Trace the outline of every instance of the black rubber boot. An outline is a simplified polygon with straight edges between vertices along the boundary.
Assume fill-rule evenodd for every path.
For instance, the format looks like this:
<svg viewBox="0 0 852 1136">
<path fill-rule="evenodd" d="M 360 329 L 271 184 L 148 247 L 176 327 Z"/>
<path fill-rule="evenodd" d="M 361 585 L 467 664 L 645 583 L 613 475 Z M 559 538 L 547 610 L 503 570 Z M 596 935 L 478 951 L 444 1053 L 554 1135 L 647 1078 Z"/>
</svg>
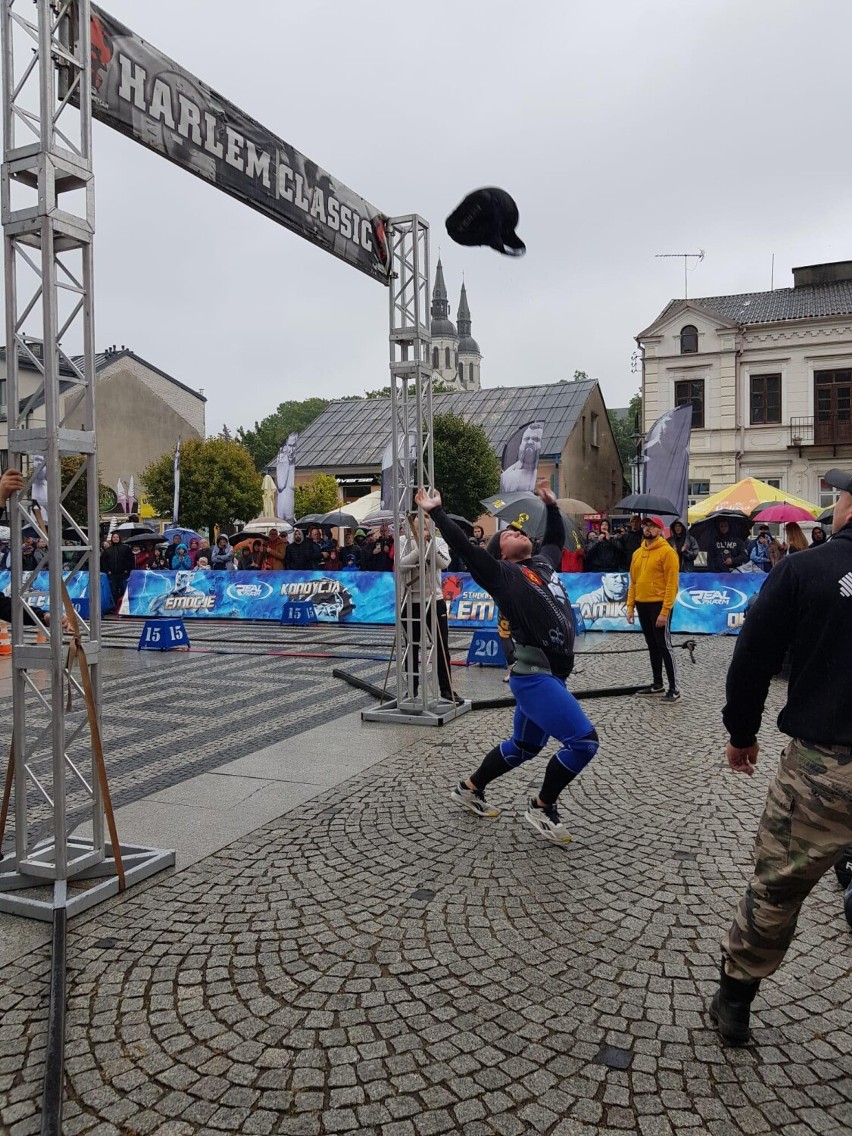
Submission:
<svg viewBox="0 0 852 1136">
<path fill-rule="evenodd" d="M 719 989 L 712 999 L 709 1009 L 711 1019 L 717 1026 L 723 1045 L 734 1047 L 747 1046 L 751 1038 L 749 1025 L 751 1004 L 758 990 L 760 983 L 759 979 L 747 982 L 734 979 L 726 974 L 724 963 L 722 963 Z"/>
</svg>

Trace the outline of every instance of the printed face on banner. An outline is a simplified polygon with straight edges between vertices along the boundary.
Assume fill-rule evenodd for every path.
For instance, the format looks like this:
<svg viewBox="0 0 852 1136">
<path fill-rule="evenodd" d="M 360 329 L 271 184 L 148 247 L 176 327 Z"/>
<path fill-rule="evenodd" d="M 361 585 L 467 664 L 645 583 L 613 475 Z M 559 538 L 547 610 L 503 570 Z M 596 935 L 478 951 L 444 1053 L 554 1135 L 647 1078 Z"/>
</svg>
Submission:
<svg viewBox="0 0 852 1136">
<path fill-rule="evenodd" d="M 524 491 L 534 492 L 536 485 L 536 477 L 544 427 L 543 422 L 533 422 L 520 429 L 510 438 L 505 447 L 503 458 L 503 470 L 500 481 L 500 492 L 505 493 Z"/>
<path fill-rule="evenodd" d="M 91 53 L 94 117 L 136 140 L 379 281 L 389 284 L 386 217 L 375 207 L 236 107 L 104 11 L 92 4 Z"/>
</svg>

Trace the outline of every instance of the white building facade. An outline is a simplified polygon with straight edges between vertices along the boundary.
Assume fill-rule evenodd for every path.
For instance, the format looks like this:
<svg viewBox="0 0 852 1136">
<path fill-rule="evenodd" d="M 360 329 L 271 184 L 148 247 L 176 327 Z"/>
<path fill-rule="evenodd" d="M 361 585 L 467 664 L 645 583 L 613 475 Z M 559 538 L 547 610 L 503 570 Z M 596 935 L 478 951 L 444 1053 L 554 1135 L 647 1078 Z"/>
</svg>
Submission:
<svg viewBox="0 0 852 1136">
<path fill-rule="evenodd" d="M 852 468 L 852 261 L 794 269 L 794 287 L 759 293 L 672 301 L 650 326 L 636 336 L 643 358 L 643 430 L 667 410 L 687 404 L 693 408 L 689 482 L 690 505 L 744 477 L 753 476 L 825 507 L 833 503 L 838 493 L 823 482 L 823 474 L 832 467 Z"/>
</svg>

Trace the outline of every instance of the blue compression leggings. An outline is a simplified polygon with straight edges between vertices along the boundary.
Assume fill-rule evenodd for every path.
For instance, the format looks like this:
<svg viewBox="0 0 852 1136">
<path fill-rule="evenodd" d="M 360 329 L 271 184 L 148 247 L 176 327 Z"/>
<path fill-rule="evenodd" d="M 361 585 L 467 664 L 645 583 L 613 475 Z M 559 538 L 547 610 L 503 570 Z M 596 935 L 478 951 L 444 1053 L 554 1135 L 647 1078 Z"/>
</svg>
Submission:
<svg viewBox="0 0 852 1136">
<path fill-rule="evenodd" d="M 565 769 L 576 775 L 581 772 L 592 759 L 598 748 L 597 734 L 575 698 L 566 688 L 565 681 L 552 675 L 512 675 L 508 683 L 517 703 L 512 738 L 499 743 L 500 752 L 508 767 L 515 768 L 537 755 L 551 736 L 561 742 L 561 747 L 554 756 Z"/>
</svg>

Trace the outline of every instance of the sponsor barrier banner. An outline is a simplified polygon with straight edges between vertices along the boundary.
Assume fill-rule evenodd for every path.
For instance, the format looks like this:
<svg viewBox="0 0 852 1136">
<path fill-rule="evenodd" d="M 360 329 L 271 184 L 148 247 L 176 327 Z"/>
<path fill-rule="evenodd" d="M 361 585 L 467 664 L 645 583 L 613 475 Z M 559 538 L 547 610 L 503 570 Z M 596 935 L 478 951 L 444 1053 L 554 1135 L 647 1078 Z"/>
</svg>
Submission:
<svg viewBox="0 0 852 1136">
<path fill-rule="evenodd" d="M 226 572 L 200 571 L 174 572 L 133 571 L 119 613 L 139 617 L 172 616 L 227 619 L 280 620 L 289 600 L 310 600 L 320 622 L 392 624 L 394 609 L 394 581 L 392 573 L 352 572 Z M 750 573 L 721 575 L 698 573 L 681 575 L 671 630 L 685 633 L 738 634 L 750 598 L 758 592 L 766 576 Z M 574 609 L 580 631 L 639 631 L 638 621 L 631 628 L 626 619 L 627 573 L 569 573 L 560 575 Z M 452 628 L 492 628 L 497 626 L 496 606 L 490 596 L 465 573 L 444 573 L 442 586 Z"/>
<path fill-rule="evenodd" d="M 200 618 L 270 620 L 280 621 L 286 605 L 292 600 L 308 600 L 313 604 L 319 621 L 349 623 L 392 623 L 394 610 L 394 579 L 392 573 L 338 572 L 326 575 L 321 572 L 303 571 L 271 572 L 194 570 L 172 572 L 138 571 L 131 573 L 119 614 L 134 616 L 176 616 Z"/>
<path fill-rule="evenodd" d="M 384 215 L 373 205 L 275 135 L 106 12 L 92 4 L 91 15 L 92 106 L 93 116 L 374 278 L 388 285 L 388 250 Z M 363 141 L 370 146 L 369 129 Z"/>
<path fill-rule="evenodd" d="M 64 576 L 70 599 L 74 608 L 83 619 L 89 619 L 89 573 L 83 572 Z M 49 575 L 46 571 L 38 573 L 35 580 L 35 588 L 30 601 L 34 608 L 47 611 L 50 607 L 49 596 Z M 106 574 L 101 574 L 101 607 L 103 612 L 113 611 L 113 599 Z M 0 590 L 8 595 L 11 588 L 11 571 L 0 571 Z"/>
</svg>

